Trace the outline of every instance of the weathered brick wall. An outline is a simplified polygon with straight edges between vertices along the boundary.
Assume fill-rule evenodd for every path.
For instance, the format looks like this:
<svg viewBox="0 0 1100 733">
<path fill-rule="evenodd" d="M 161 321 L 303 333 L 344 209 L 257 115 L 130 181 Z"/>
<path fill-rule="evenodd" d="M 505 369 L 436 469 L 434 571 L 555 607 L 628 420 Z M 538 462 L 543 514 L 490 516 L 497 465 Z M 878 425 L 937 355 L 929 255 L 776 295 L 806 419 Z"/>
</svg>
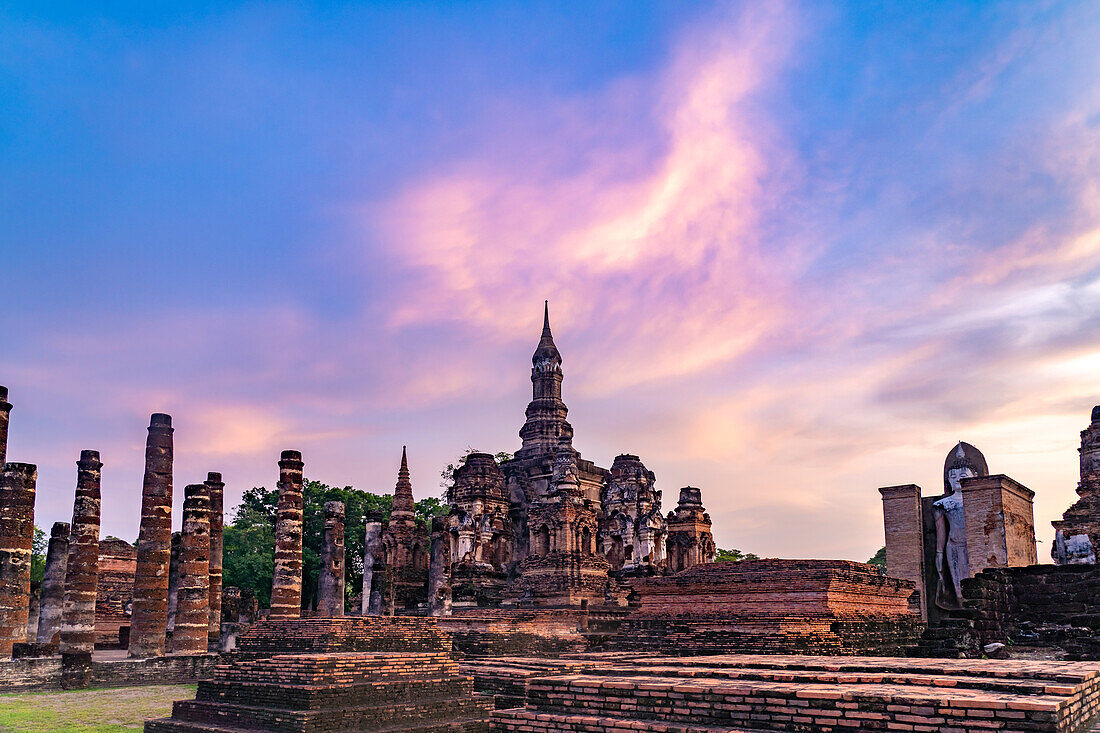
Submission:
<svg viewBox="0 0 1100 733">
<path fill-rule="evenodd" d="M 210 678 L 215 666 L 223 659 L 214 653 L 192 656 L 166 656 L 143 659 L 126 659 L 91 662 L 90 684 L 94 687 L 120 687 L 133 685 L 181 683 Z M 60 685 L 62 666 L 61 658 L 54 656 L 0 661 L 0 691 L 57 689 Z"/>
<path fill-rule="evenodd" d="M 973 656 L 981 654 L 981 647 L 992 642 L 1014 642 L 1059 647 L 1065 651 L 1068 659 L 1100 659 L 1100 567 L 1093 565 L 1034 565 L 1029 567 L 988 569 L 963 582 L 966 608 L 928 628 L 918 650 L 922 656 Z"/>
<path fill-rule="evenodd" d="M 471 609 L 438 619 L 440 628 L 451 635 L 456 656 L 463 657 L 530 655 L 554 657 L 567 652 L 580 651 L 586 648 L 587 641 L 581 630 L 586 625 L 587 613 L 578 609 L 529 609 L 520 610 L 498 609 Z"/>
<path fill-rule="evenodd" d="M 102 647 L 119 645 L 118 631 L 121 626 L 128 626 L 130 622 L 128 611 L 133 599 L 133 590 L 136 567 L 136 548 L 128 542 L 115 538 L 108 538 L 99 541 L 98 577 L 96 603 L 96 645 Z"/>
<path fill-rule="evenodd" d="M 914 590 L 913 582 L 883 576 L 867 564 L 838 560 L 792 560 L 768 559 L 735 563 L 729 562 L 705 564 L 671 576 L 630 580 L 640 599 L 639 612 L 644 615 L 729 618 L 743 615 L 787 617 L 883 617 L 906 618 L 910 616 L 909 599 Z"/>
</svg>

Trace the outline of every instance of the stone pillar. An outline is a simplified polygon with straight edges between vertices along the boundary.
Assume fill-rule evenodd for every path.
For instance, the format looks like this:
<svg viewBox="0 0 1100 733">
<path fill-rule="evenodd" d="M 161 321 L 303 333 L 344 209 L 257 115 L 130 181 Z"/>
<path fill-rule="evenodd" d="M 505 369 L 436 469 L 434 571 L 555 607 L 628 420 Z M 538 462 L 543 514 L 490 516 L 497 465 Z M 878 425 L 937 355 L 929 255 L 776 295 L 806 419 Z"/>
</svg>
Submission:
<svg viewBox="0 0 1100 733">
<path fill-rule="evenodd" d="M 325 617 L 340 617 L 344 615 L 345 561 L 345 504 L 339 501 L 325 502 L 324 511 L 324 532 L 321 565 L 318 582 L 318 600 L 317 615 Z"/>
<path fill-rule="evenodd" d="M 36 465 L 21 463 L 6 463 L 0 473 L 0 659 L 11 657 L 13 645 L 25 641 L 29 610 L 31 559 L 34 529 L 34 506 L 37 476 Z"/>
<path fill-rule="evenodd" d="M 0 470 L 6 462 L 6 454 L 8 433 L 9 417 L 12 405 L 7 399 L 8 395 L 8 388 L 4 386 L 0 386 Z"/>
<path fill-rule="evenodd" d="M 286 450 L 281 454 L 276 525 L 274 570 L 270 615 L 270 619 L 296 619 L 300 617 L 302 592 L 303 489 L 303 464 L 300 451 Z"/>
<path fill-rule="evenodd" d="M 173 532 L 171 538 L 171 550 L 169 568 L 167 619 L 166 629 L 169 634 L 174 631 L 178 598 L 179 576 L 179 564 L 181 537 L 181 532 Z"/>
<path fill-rule="evenodd" d="M 220 644 L 223 570 L 224 485 L 221 473 L 210 472 L 205 483 L 210 503 L 209 527 L 210 535 L 209 579 L 209 641 L 214 649 Z"/>
<path fill-rule="evenodd" d="M 882 499 L 885 534 L 886 560 L 886 573 L 890 577 L 914 581 L 917 588 L 917 604 L 922 617 L 927 621 L 927 610 L 925 606 L 924 579 L 924 542 L 920 487 L 912 484 L 879 488 Z"/>
<path fill-rule="evenodd" d="M 46 558 L 43 578 L 40 592 L 39 621 L 36 637 L 38 645 L 58 646 L 63 611 L 70 528 L 68 523 L 56 522 L 52 527 Z"/>
<path fill-rule="evenodd" d="M 39 612 L 40 594 L 40 585 L 32 581 L 29 600 L 28 618 L 26 636 L 26 644 L 35 644 L 37 640 L 37 633 Z"/>
<path fill-rule="evenodd" d="M 205 654 L 208 648 L 209 626 L 209 565 L 210 547 L 209 524 L 209 499 L 206 484 L 194 484 L 186 486 L 179 556 L 179 577 L 176 619 L 172 640 L 172 652 L 178 654 Z"/>
<path fill-rule="evenodd" d="M 969 578 L 988 568 L 1019 567 L 1037 564 L 1037 556 L 1033 512 L 1033 491 L 1004 475 L 966 477 L 960 482 L 965 516 Z"/>
<path fill-rule="evenodd" d="M 137 548 L 137 557 L 129 641 L 129 657 L 140 658 L 160 656 L 165 652 L 167 617 L 169 570 L 171 551 L 172 474 L 173 454 L 172 423 L 169 415 L 157 413 L 152 415 L 148 432 L 142 500 L 142 511 Z"/>
<path fill-rule="evenodd" d="M 95 639 L 95 609 L 98 586 L 101 491 L 101 464 L 98 451 L 83 450 L 77 464 L 78 472 L 73 515 L 71 527 L 60 640 L 60 652 L 63 660 L 62 687 L 66 689 L 86 688 L 90 681 L 90 665 Z"/>
<path fill-rule="evenodd" d="M 450 564 L 449 541 L 445 518 L 435 516 L 432 520 L 431 533 L 428 600 L 431 616 L 449 616 L 452 612 L 452 593 L 449 581 Z"/>
<path fill-rule="evenodd" d="M 381 616 L 382 604 L 382 596 L 374 577 L 377 568 L 382 561 L 382 548 L 381 543 L 382 527 L 381 516 L 374 512 L 368 512 L 365 518 L 364 558 L 363 563 L 362 615 Z"/>
</svg>

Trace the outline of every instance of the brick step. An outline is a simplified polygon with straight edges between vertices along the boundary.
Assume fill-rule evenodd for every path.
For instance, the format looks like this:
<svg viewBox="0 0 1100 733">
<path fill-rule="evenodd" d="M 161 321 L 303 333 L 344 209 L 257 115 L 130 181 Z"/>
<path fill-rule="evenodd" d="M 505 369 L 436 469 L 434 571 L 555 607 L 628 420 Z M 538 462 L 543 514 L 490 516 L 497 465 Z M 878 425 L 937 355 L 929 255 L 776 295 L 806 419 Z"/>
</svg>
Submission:
<svg viewBox="0 0 1100 733">
<path fill-rule="evenodd" d="M 402 662 L 395 662 L 394 654 L 362 653 L 346 653 L 319 655 L 281 655 L 217 666 L 213 679 L 223 681 L 237 681 L 268 682 L 286 684 L 338 684 L 451 676 L 458 672 L 458 665 L 444 653 L 408 654 Z"/>
<path fill-rule="evenodd" d="M 832 729 L 844 725 L 883 728 L 890 724 L 972 728 L 974 721 L 1007 730 L 1050 731 L 1054 733 L 1077 730 L 1096 713 L 1100 692 L 1095 685 L 1074 695 L 1021 695 L 995 691 L 880 684 L 817 684 L 753 680 L 685 679 L 680 678 L 569 675 L 531 680 L 527 689 L 527 709 L 539 712 L 719 726 L 746 726 L 783 730 L 796 726 L 806 730 Z"/>
<path fill-rule="evenodd" d="M 755 728 L 668 723 L 659 721 L 638 721 L 619 718 L 540 713 L 521 708 L 494 711 L 489 728 L 492 733 L 639 733 L 762 733 L 761 729 Z"/>
<path fill-rule="evenodd" d="M 1037 680 L 1074 684 L 1090 679 L 1100 672 L 1100 665 L 1043 660 L 967 660 L 884 657 L 811 656 L 795 655 L 717 655 L 676 657 L 629 653 L 591 653 L 580 658 L 600 662 L 610 662 L 617 667 L 632 667 L 641 672 L 655 664 L 685 669 L 700 668 L 705 675 L 716 669 L 757 669 L 861 674 L 874 673 L 957 676 L 962 677 Z M 608 665 L 602 664 L 591 669 L 603 671 Z"/>
<path fill-rule="evenodd" d="M 252 728 L 283 733 L 301 733 L 306 731 L 323 730 L 341 731 L 358 729 L 379 730 L 399 725 L 424 726 L 442 723 L 455 718 L 463 720 L 485 717 L 492 709 L 492 701 L 484 698 L 470 697 L 463 699 L 429 699 L 414 703 L 396 703 L 343 707 L 305 711 L 284 710 L 244 705 L 195 701 L 177 701 L 173 707 L 173 721 L 220 725 L 228 727 Z"/>
<path fill-rule="evenodd" d="M 1071 695 L 1075 689 L 1074 685 L 1051 680 L 986 677 L 961 675 L 925 674 L 890 671 L 866 672 L 838 672 L 819 670 L 736 668 L 708 668 L 704 670 L 679 666 L 655 664 L 642 666 L 606 667 L 599 670 L 600 675 L 680 677 L 690 680 L 702 676 L 713 679 L 746 680 L 847 685 L 854 684 L 876 684 L 986 690 L 997 691 L 1023 695 Z"/>
<path fill-rule="evenodd" d="M 382 700 L 393 703 L 413 700 L 436 699 L 448 699 L 467 696 L 474 691 L 473 679 L 463 676 L 455 676 L 448 679 L 428 679 L 350 684 L 303 685 L 212 680 L 199 682 L 195 701 L 240 704 L 257 707 L 266 707 L 290 710 L 314 710 L 362 703 L 369 700 Z"/>
<path fill-rule="evenodd" d="M 340 733 L 488 733 L 490 723 L 486 717 L 475 717 L 444 722 L 381 728 L 358 728 L 338 729 Z M 228 727 L 206 723 L 181 721 L 166 718 L 148 721 L 144 724 L 146 733 L 271 733 L 272 729 L 256 728 L 244 728 L 237 726 Z M 326 728 L 327 732 L 335 729 Z"/>
</svg>

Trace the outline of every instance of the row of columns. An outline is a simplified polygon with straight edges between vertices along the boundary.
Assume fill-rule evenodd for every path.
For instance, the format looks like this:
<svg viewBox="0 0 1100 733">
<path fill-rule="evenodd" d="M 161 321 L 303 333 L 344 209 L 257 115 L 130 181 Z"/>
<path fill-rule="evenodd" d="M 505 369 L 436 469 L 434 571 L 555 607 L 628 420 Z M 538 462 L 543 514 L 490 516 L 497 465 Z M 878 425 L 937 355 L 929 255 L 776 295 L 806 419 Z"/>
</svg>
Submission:
<svg viewBox="0 0 1100 733">
<path fill-rule="evenodd" d="M 36 634 L 28 639 L 31 562 L 37 470 L 33 464 L 5 463 L 10 410 L 7 388 L 0 386 L 0 657 L 11 655 L 14 644 L 27 641 L 59 649 L 63 660 L 63 686 L 81 686 L 72 676 L 85 676 L 94 649 L 101 509 L 101 463 L 98 451 L 82 450 L 77 466 L 77 479 L 72 522 L 53 524 L 41 590 Z M 171 416 L 160 413 L 152 415 L 148 431 L 129 652 L 131 657 L 153 657 L 166 653 L 169 566 L 171 559 L 171 529 L 173 434 Z M 184 524 L 180 539 L 181 579 L 175 631 L 170 652 L 201 654 L 220 637 L 222 569 L 224 484 L 219 473 L 210 473 L 205 482 L 185 488 Z"/>
</svg>

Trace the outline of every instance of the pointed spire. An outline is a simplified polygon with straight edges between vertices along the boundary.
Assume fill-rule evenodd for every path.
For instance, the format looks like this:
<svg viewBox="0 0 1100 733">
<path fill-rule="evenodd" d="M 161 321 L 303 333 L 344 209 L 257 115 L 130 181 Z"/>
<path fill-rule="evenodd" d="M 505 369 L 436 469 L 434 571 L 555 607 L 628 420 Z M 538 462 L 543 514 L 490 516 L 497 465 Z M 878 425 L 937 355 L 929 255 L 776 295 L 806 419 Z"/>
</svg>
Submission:
<svg viewBox="0 0 1100 733">
<path fill-rule="evenodd" d="M 537 367 L 542 363 L 549 362 L 555 366 L 560 366 L 562 360 L 554 342 L 549 322 L 548 300 L 544 302 L 544 324 L 539 344 L 532 358 L 533 364 Z"/>
<path fill-rule="evenodd" d="M 549 337 L 552 338 L 551 330 L 549 323 L 548 300 L 544 300 L 544 323 L 542 335 L 543 338 Z"/>
<path fill-rule="evenodd" d="M 407 515 L 410 519 L 415 510 L 410 474 L 408 467 L 406 446 L 403 446 L 401 462 L 393 500 L 391 516 Z"/>
</svg>

